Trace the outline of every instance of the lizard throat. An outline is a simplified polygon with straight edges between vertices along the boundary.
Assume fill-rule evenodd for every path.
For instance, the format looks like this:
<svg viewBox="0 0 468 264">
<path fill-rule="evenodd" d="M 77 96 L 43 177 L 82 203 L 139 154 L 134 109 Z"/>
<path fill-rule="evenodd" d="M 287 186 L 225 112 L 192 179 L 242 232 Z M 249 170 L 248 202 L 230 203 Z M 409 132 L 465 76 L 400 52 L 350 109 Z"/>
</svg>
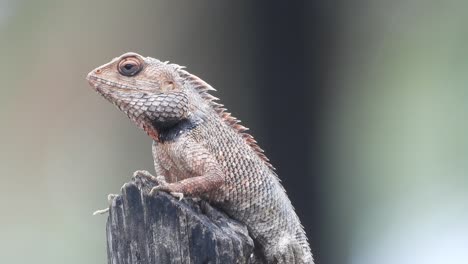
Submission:
<svg viewBox="0 0 468 264">
<path fill-rule="evenodd" d="M 198 122 L 192 118 L 188 118 L 180 121 L 176 123 L 170 124 L 153 123 L 153 127 L 157 130 L 158 134 L 158 142 L 162 143 L 171 142 L 176 140 L 182 135 L 192 130 L 198 126 L 200 122 Z"/>
</svg>

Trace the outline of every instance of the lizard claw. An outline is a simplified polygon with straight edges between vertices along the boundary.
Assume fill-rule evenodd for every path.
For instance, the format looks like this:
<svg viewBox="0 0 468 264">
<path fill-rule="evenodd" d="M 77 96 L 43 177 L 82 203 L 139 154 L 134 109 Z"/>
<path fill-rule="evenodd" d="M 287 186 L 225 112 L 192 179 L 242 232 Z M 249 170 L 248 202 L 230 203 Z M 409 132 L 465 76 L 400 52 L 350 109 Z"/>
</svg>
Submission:
<svg viewBox="0 0 468 264">
<path fill-rule="evenodd" d="M 163 184 L 156 186 L 152 188 L 149 194 L 151 195 L 155 195 L 158 191 L 170 192 L 169 188 L 167 188 L 167 183 Z"/>
<path fill-rule="evenodd" d="M 116 194 L 109 194 L 107 198 L 109 206 L 112 205 L 113 200 L 118 196 L 120 195 Z"/>
<path fill-rule="evenodd" d="M 161 188 L 161 186 L 155 186 L 157 187 L 153 187 L 150 192 L 149 194 L 150 196 L 154 196 L 158 191 L 162 191 Z"/>
<path fill-rule="evenodd" d="M 170 192 L 171 195 L 177 198 L 178 198 L 179 202 L 180 201 L 184 198 L 184 194 L 180 192 Z"/>
<path fill-rule="evenodd" d="M 107 198 L 109 207 L 102 209 L 94 211 L 92 215 L 95 216 L 95 215 L 99 215 L 104 214 L 109 212 L 109 209 L 112 204 L 113 200 L 119 195 L 115 194 L 109 194 Z"/>
<path fill-rule="evenodd" d="M 152 196 L 156 194 L 156 193 L 160 191 L 169 192 L 172 196 L 176 197 L 180 201 L 184 198 L 184 194 L 180 192 L 171 192 L 169 188 L 167 188 L 167 185 L 158 185 L 160 186 L 153 187 L 150 192 L 149 194 Z"/>
<path fill-rule="evenodd" d="M 145 170 L 139 170 L 135 171 L 132 178 L 135 180 L 137 180 L 142 179 L 142 178 L 159 185 L 167 185 L 167 183 L 164 176 L 153 176 L 152 174 Z"/>
<path fill-rule="evenodd" d="M 132 179 L 137 180 L 140 178 L 142 178 L 148 180 L 152 182 L 157 183 L 157 177 L 154 176 L 149 172 L 145 170 L 138 170 L 133 173 Z"/>
<path fill-rule="evenodd" d="M 99 215 L 101 215 L 109 212 L 109 208 L 110 207 L 94 211 L 92 215 L 94 216 Z"/>
</svg>

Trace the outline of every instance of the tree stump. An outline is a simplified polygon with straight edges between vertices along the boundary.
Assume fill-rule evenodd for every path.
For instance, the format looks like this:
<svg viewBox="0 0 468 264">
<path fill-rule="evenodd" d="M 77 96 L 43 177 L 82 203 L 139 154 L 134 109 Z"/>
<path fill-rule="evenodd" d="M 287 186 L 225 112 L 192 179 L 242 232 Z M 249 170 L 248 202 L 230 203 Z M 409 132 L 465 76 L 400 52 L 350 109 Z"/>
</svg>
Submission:
<svg viewBox="0 0 468 264">
<path fill-rule="evenodd" d="M 135 179 L 122 187 L 122 194 L 117 196 L 111 203 L 107 224 L 107 248 L 109 264 L 192 263 L 261 263 L 254 253 L 254 242 L 249 236 L 246 227 L 211 206 L 206 202 L 186 198 L 181 201 L 163 192 L 153 196 L 148 195 L 152 185 L 142 179 Z"/>
</svg>

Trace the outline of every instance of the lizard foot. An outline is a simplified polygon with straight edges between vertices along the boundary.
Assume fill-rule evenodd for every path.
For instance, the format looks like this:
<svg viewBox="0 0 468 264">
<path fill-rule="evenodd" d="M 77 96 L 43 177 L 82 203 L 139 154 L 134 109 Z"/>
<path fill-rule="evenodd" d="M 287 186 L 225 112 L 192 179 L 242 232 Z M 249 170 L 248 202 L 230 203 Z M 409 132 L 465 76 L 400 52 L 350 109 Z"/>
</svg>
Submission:
<svg viewBox="0 0 468 264">
<path fill-rule="evenodd" d="M 109 194 L 107 198 L 108 202 L 109 207 L 105 208 L 104 209 L 96 210 L 97 211 L 93 212 L 93 216 L 98 215 L 104 214 L 108 212 L 109 212 L 109 208 L 110 207 L 112 203 L 115 198 L 115 197 L 119 196 L 116 194 Z"/>
<path fill-rule="evenodd" d="M 172 191 L 168 184 L 167 183 L 163 185 L 159 185 L 157 186 L 152 188 L 150 192 L 150 195 L 155 195 L 157 192 L 162 191 L 170 193 L 173 196 L 179 199 L 180 202 L 184 197 L 184 194 L 181 192 L 176 192 Z"/>
<path fill-rule="evenodd" d="M 132 177 L 133 181 L 147 180 L 158 185 L 167 185 L 167 183 L 164 176 L 154 176 L 149 172 L 145 170 L 139 170 L 135 171 Z"/>
<path fill-rule="evenodd" d="M 158 177 L 153 176 L 151 173 L 145 170 L 138 170 L 133 173 L 132 179 L 137 181 L 142 179 L 147 180 L 151 182 L 159 184 L 159 180 Z"/>
</svg>

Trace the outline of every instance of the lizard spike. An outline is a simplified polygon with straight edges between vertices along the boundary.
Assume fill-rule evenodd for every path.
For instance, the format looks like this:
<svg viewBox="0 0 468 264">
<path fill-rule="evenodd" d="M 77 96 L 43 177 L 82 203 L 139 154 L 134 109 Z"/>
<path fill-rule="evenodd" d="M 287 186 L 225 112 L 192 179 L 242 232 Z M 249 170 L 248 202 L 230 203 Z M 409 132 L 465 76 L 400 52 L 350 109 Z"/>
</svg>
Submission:
<svg viewBox="0 0 468 264">
<path fill-rule="evenodd" d="M 226 120 L 226 121 L 228 124 L 236 129 L 238 129 L 233 126 L 237 124 L 236 123 L 235 121 L 231 119 L 232 120 Z"/>
<path fill-rule="evenodd" d="M 226 116 L 224 116 L 223 119 L 231 125 L 233 126 L 239 122 L 239 121 L 230 115 Z"/>
<path fill-rule="evenodd" d="M 177 70 L 182 69 L 187 67 L 176 64 L 173 63 L 172 66 L 174 66 Z"/>
<path fill-rule="evenodd" d="M 216 102 L 211 101 L 211 105 L 214 107 L 218 108 L 219 109 L 223 109 L 221 107 L 225 106 L 224 105 Z"/>
<path fill-rule="evenodd" d="M 246 139 L 249 143 L 256 144 L 257 142 L 253 137 L 252 138 L 248 138 Z"/>
<path fill-rule="evenodd" d="M 205 88 L 202 84 L 198 84 L 198 86 L 193 87 L 200 92 L 204 92 L 207 91 L 206 86 Z M 195 84 L 196 86 L 196 83 Z"/>
<path fill-rule="evenodd" d="M 183 69 L 178 69 L 180 76 L 185 79 L 187 83 L 197 91 L 203 99 L 207 101 L 210 106 L 217 112 L 220 117 L 226 124 L 230 126 L 238 132 L 257 155 L 272 171 L 275 168 L 270 164 L 268 159 L 263 153 L 264 151 L 257 145 L 257 141 L 254 140 L 253 136 L 244 132 L 248 130 L 248 128 L 242 125 L 238 124 L 241 121 L 232 116 L 231 113 L 227 112 L 227 109 L 223 107 L 224 105 L 214 101 L 219 100 L 219 99 L 209 94 L 209 91 L 216 91 L 213 87 L 195 75 L 191 74 Z"/>
<path fill-rule="evenodd" d="M 214 100 L 218 100 L 220 99 L 207 93 L 203 95 L 203 97 L 204 99 L 213 101 Z"/>
<path fill-rule="evenodd" d="M 231 115 L 232 114 L 229 114 L 225 115 L 221 115 L 222 119 L 223 118 L 225 119 L 223 120 L 230 121 L 233 119 Z"/>
<path fill-rule="evenodd" d="M 238 121 L 238 120 L 231 118 L 225 121 L 229 122 L 228 123 L 236 129 L 240 131 L 241 130 L 243 130 L 238 127 L 234 127 L 237 125 Z"/>
<path fill-rule="evenodd" d="M 229 121 L 233 118 L 232 117 L 230 113 L 225 113 L 227 114 L 222 113 L 221 116 L 224 120 Z"/>
<path fill-rule="evenodd" d="M 247 140 L 251 139 L 252 141 L 254 139 L 253 136 L 252 136 L 249 134 L 245 133 L 244 135 L 243 133 L 243 137 Z"/>
<path fill-rule="evenodd" d="M 235 124 L 234 127 L 235 129 L 241 132 L 244 131 L 248 130 L 248 128 L 239 124 Z"/>
</svg>

